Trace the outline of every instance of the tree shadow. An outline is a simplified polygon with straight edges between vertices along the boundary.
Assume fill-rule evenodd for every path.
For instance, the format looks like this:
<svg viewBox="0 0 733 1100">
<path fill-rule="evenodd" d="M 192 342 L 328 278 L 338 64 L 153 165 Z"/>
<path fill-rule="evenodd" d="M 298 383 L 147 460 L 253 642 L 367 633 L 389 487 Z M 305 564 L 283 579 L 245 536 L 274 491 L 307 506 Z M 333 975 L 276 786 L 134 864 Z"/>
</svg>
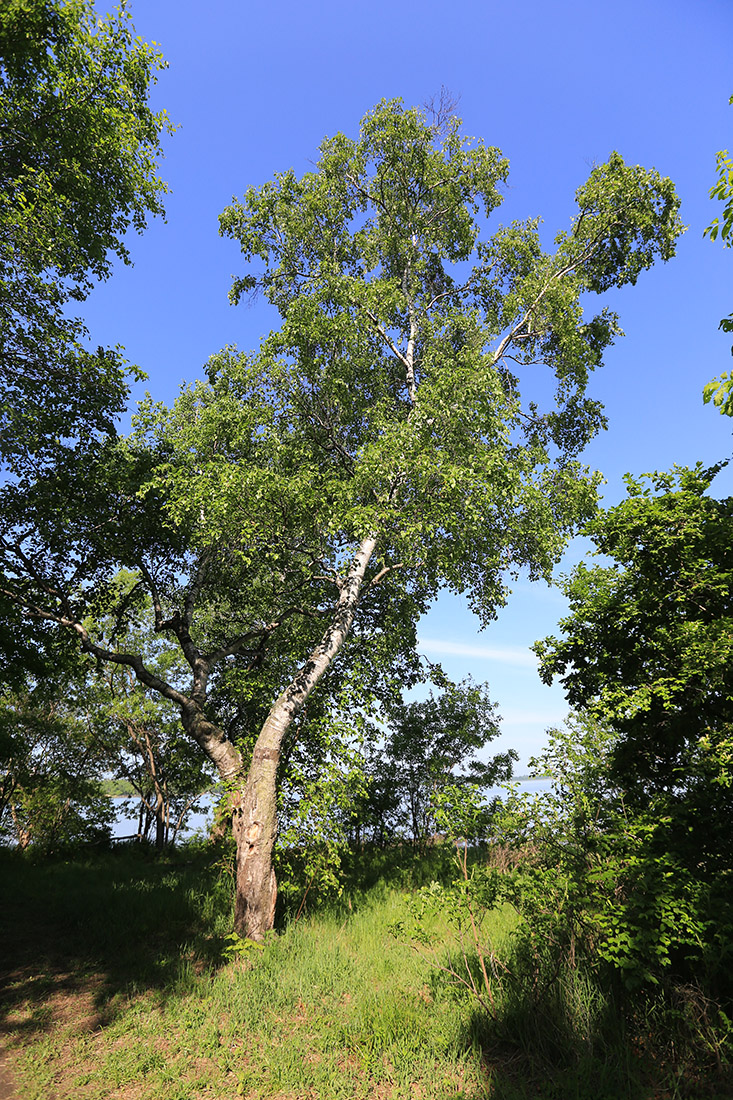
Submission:
<svg viewBox="0 0 733 1100">
<path fill-rule="evenodd" d="M 477 1003 L 468 1013 L 463 1012 L 460 1042 L 466 1052 L 480 1050 L 486 1078 L 484 1094 L 494 1100 L 651 1100 L 697 1095 L 683 1091 L 667 1091 L 661 1066 L 652 1066 L 644 1059 L 627 1026 L 623 1009 L 610 998 L 582 1021 L 570 1019 L 562 986 L 540 992 L 527 986 L 496 988 L 495 1017 Z M 433 997 L 455 997 L 465 1003 L 465 990 L 458 990 L 446 972 L 434 971 L 430 981 Z M 476 959 L 446 957 L 446 962 L 473 969 L 477 986 L 481 979 Z M 715 1095 L 704 1091 L 698 1097 Z"/>
<path fill-rule="evenodd" d="M 0 909 L 0 1035 L 9 1049 L 63 1024 L 85 1032 L 106 1027 L 119 1016 L 127 996 L 150 992 L 160 1006 L 188 980 L 222 964 L 223 932 L 228 929 L 230 901 L 210 853 L 185 850 L 158 858 L 146 851 L 130 849 L 42 861 L 27 860 L 12 852 L 0 852 L 0 871 L 6 884 L 5 899 Z"/>
</svg>

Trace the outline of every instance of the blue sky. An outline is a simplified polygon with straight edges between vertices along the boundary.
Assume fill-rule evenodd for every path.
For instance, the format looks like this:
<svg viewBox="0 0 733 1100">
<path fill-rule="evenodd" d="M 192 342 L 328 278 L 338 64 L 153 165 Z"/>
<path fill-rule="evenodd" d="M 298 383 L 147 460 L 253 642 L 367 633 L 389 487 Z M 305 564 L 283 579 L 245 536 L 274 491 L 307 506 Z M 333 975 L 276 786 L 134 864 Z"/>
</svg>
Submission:
<svg viewBox="0 0 733 1100">
<path fill-rule="evenodd" d="M 610 350 L 590 389 L 606 406 L 610 428 L 586 450 L 585 460 L 604 474 L 606 504 L 622 499 L 622 474 L 723 458 L 731 454 L 731 424 L 701 402 L 705 381 L 731 367 L 730 339 L 717 331 L 718 320 L 733 309 L 733 252 L 701 238 L 716 209 L 708 197 L 718 148 L 733 147 L 733 59 L 733 4 L 728 0 L 620 0 L 611 5 L 565 0 L 468 0 L 452 5 L 426 0 L 243 3 L 239 0 L 130 0 L 137 34 L 159 43 L 170 66 L 161 76 L 153 98 L 180 128 L 167 142 L 162 174 L 171 187 L 167 218 L 130 243 L 135 266 L 122 268 L 87 301 L 84 309 L 93 342 L 125 345 L 128 357 L 149 374 L 147 386 L 156 399 L 172 402 L 181 383 L 198 377 L 208 356 L 226 344 L 253 347 L 275 322 L 264 305 L 232 308 L 226 300 L 231 275 L 242 270 L 235 244 L 218 238 L 217 216 L 234 196 L 288 168 L 310 171 L 322 138 L 341 130 L 355 135 L 361 116 L 382 97 L 419 105 L 445 85 L 459 96 L 465 131 L 501 148 L 512 164 L 507 197 L 491 223 L 541 215 L 547 245 L 572 215 L 574 191 L 611 150 L 672 177 L 682 199 L 682 218 L 689 227 L 674 260 L 643 275 L 638 284 L 603 299 L 618 311 L 626 336 Z M 497 622 L 482 633 L 460 598 L 442 598 L 421 626 L 425 652 L 457 679 L 467 674 L 487 683 L 504 719 L 501 747 L 517 747 L 524 762 L 542 744 L 544 728 L 561 720 L 566 708 L 561 689 L 541 686 L 528 645 L 553 630 L 565 606 L 559 591 L 521 579 Z M 725 470 L 716 483 L 719 494 L 733 492 L 733 473 Z M 585 545 L 579 540 L 569 550 L 565 564 L 578 560 Z"/>
</svg>

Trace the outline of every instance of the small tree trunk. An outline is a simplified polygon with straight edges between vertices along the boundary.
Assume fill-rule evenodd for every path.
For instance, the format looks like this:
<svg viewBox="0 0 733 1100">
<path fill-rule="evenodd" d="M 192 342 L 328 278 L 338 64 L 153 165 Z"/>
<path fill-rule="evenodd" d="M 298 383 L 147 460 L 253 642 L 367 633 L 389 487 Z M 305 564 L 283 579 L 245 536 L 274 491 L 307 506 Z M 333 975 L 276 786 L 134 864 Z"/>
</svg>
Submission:
<svg viewBox="0 0 733 1100">
<path fill-rule="evenodd" d="M 161 851 L 165 847 L 166 835 L 165 807 L 162 793 L 156 783 L 156 805 L 155 809 L 156 839 L 155 844 L 156 850 Z"/>
<path fill-rule="evenodd" d="M 160 780 L 160 771 L 149 729 L 145 728 L 141 732 L 145 742 L 144 747 L 148 760 L 148 772 L 154 786 L 155 802 L 154 816 L 156 831 L 155 847 L 157 851 L 162 851 L 165 846 L 167 836 L 165 799 Z M 143 747 L 139 735 L 133 735 L 138 743 Z"/>
<path fill-rule="evenodd" d="M 164 842 L 167 847 L 170 840 L 170 800 L 168 796 L 167 781 L 164 781 L 162 788 L 161 787 L 164 806 Z M 175 840 L 175 835 L 173 839 Z"/>
<path fill-rule="evenodd" d="M 25 851 L 30 844 L 32 837 L 30 828 L 25 829 L 20 822 L 17 813 L 15 803 L 11 799 L 10 804 L 11 815 L 15 829 L 18 845 L 21 851 Z"/>
<path fill-rule="evenodd" d="M 221 842 L 229 833 L 230 829 L 233 829 L 233 822 L 231 812 L 223 813 L 214 819 L 210 830 L 208 839 L 211 844 L 215 844 Z"/>
</svg>

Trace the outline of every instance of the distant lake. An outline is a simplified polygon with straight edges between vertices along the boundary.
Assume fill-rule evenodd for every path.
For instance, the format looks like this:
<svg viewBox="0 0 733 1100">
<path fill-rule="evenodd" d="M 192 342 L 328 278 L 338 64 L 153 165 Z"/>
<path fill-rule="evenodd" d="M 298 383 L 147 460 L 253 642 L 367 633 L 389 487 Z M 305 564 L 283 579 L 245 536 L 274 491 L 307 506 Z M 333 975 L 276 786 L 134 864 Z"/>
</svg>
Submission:
<svg viewBox="0 0 733 1100">
<path fill-rule="evenodd" d="M 203 812 L 190 814 L 185 827 L 179 832 L 177 840 L 189 839 L 197 835 L 203 836 L 207 835 L 211 825 L 213 815 L 212 810 L 212 800 L 210 795 L 206 795 L 199 800 Z M 125 796 L 114 796 L 112 801 L 116 804 L 118 811 L 116 819 L 112 826 L 112 835 L 113 839 L 127 838 L 137 834 L 138 820 L 137 813 L 129 817 L 122 814 L 122 804 L 125 800 Z"/>
<path fill-rule="evenodd" d="M 516 785 L 520 793 L 534 794 L 545 793 L 551 790 L 553 783 L 553 779 L 545 777 L 546 778 L 525 778 L 512 781 L 512 785 Z M 492 798 L 497 796 L 501 797 L 507 793 L 508 784 L 502 784 L 487 790 L 487 797 Z"/>
<path fill-rule="evenodd" d="M 179 840 L 189 839 L 195 836 L 207 836 L 213 819 L 212 796 L 207 794 L 200 801 L 202 812 L 190 814 L 186 826 L 178 835 Z M 112 838 L 119 839 L 133 835 L 137 832 L 137 815 L 126 817 L 119 813 L 112 827 Z M 520 793 L 543 793 L 551 790 L 552 780 L 548 778 L 535 779 L 531 778 L 515 781 Z M 506 794 L 507 786 L 503 784 L 487 789 L 486 796 L 489 800 Z M 121 807 L 124 797 L 114 797 L 113 801 Z"/>
</svg>

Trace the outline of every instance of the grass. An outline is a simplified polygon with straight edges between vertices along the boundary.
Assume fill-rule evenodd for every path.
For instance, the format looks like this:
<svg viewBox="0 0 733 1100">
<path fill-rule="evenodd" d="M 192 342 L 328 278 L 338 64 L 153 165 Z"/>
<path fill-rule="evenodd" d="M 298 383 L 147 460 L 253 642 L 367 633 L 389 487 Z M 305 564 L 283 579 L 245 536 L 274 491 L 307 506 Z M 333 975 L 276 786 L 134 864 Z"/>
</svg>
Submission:
<svg viewBox="0 0 733 1100">
<path fill-rule="evenodd" d="M 191 849 L 161 861 L 127 850 L 41 865 L 2 853 L 10 900 L 0 914 L 6 1008 L 2 1025 L 21 1100 L 281 1100 L 524 1100 L 529 1097 L 606 1100 L 667 1095 L 642 1070 L 620 1028 L 607 1026 L 608 1005 L 577 975 L 575 989 L 559 989 L 558 1020 L 571 1002 L 580 1022 L 585 1012 L 587 1042 L 565 1044 L 562 1026 L 554 1037 L 509 988 L 502 1005 L 503 1027 L 491 1027 L 469 998 L 391 931 L 406 916 L 411 887 L 444 872 L 440 855 L 420 861 L 379 856 L 360 877 L 354 867 L 342 899 L 315 907 L 301 921 L 286 923 L 265 947 L 226 959 L 231 889 L 205 851 Z M 509 908 L 491 914 L 489 933 L 499 952 L 507 950 L 516 915 Z M 431 932 L 451 947 L 450 933 L 437 916 Z"/>
</svg>

